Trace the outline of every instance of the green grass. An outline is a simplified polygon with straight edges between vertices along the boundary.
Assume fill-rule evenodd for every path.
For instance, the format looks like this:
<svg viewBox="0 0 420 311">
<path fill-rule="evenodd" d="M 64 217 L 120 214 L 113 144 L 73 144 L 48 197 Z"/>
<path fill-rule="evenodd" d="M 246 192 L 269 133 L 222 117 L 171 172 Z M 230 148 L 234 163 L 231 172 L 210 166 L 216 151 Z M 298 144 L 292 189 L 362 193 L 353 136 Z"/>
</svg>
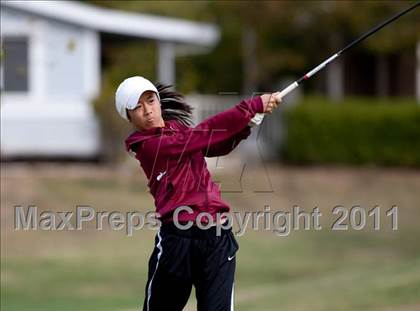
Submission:
<svg viewBox="0 0 420 311">
<path fill-rule="evenodd" d="M 255 310 L 416 310 L 420 305 L 420 250 L 417 239 L 420 233 L 417 193 L 420 188 L 420 178 L 417 172 L 398 170 L 309 169 L 273 168 L 269 170 L 274 190 L 273 194 L 257 194 L 250 192 L 223 195 L 236 211 L 262 208 L 264 201 L 283 210 L 295 203 L 305 207 L 319 205 L 325 216 L 322 231 L 296 231 L 285 237 L 279 237 L 269 231 L 247 231 L 245 235 L 237 238 L 240 246 L 235 284 L 236 308 L 242 311 Z M 13 205 L 37 204 L 40 210 L 74 210 L 76 204 L 89 204 L 97 210 L 137 210 L 146 211 L 151 209 L 152 201 L 145 189 L 141 176 L 122 174 L 111 170 L 105 174 L 80 173 L 76 176 L 67 176 L 65 171 L 55 167 L 56 174 L 49 175 L 41 169 L 29 169 L 23 173 L 6 167 L 2 172 L 1 231 L 1 310 L 65 310 L 139 310 L 143 301 L 148 259 L 152 249 L 155 231 L 140 230 L 132 237 L 127 237 L 124 233 L 107 230 L 99 232 L 91 228 L 81 231 L 50 232 L 46 231 L 13 231 Z M 374 202 L 388 208 L 390 203 L 399 205 L 399 231 L 391 231 L 384 217 L 381 231 L 366 230 L 342 232 L 328 230 L 332 220 L 331 206 L 338 204 L 350 206 L 356 202 L 370 208 Z M 192 296 L 186 310 L 196 310 Z M 258 179 L 254 173 L 249 176 Z"/>
<path fill-rule="evenodd" d="M 374 241 L 375 245 L 371 247 L 362 241 L 371 234 L 366 233 L 355 239 L 361 239 L 360 243 L 346 243 L 353 239 L 352 234 L 332 233 L 318 235 L 314 233 L 302 234 L 283 243 L 267 237 L 263 242 L 256 236 L 254 241 L 248 236 L 241 244 L 243 250 L 239 257 L 238 281 L 242 289 L 238 291 L 238 309 L 243 310 L 357 310 L 371 310 L 388 306 L 396 306 L 419 302 L 418 293 L 420 289 L 420 260 L 418 255 L 405 254 L 401 247 L 389 241 Z"/>
</svg>

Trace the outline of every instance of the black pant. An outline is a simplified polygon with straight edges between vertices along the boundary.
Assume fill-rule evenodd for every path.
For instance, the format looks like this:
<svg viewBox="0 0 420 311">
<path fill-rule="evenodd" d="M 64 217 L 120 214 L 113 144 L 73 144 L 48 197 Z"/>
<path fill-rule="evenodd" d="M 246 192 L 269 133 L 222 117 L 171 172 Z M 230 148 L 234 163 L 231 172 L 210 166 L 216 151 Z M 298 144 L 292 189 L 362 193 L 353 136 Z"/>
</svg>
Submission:
<svg viewBox="0 0 420 311">
<path fill-rule="evenodd" d="M 155 247 L 149 261 L 149 270 L 143 311 L 175 311 L 182 310 L 186 304 L 191 293 L 192 285 L 196 288 L 197 311 L 224 311 L 233 310 L 234 278 L 236 263 L 235 255 L 239 247 L 231 230 L 222 230 L 221 235 L 217 236 L 215 227 L 204 230 L 194 226 L 187 230 L 180 230 L 172 223 L 162 225 L 155 239 Z"/>
</svg>

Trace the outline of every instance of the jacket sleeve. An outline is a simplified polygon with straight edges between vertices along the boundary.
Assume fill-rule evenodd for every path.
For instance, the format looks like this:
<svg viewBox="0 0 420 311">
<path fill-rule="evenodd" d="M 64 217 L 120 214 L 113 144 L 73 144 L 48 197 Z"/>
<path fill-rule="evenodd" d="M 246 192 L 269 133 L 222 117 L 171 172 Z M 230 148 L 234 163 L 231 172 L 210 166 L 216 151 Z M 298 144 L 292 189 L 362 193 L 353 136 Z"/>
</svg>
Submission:
<svg viewBox="0 0 420 311">
<path fill-rule="evenodd" d="M 236 148 L 242 140 L 246 139 L 251 133 L 251 128 L 247 125 L 242 131 L 235 135 L 229 138 L 228 139 L 217 144 L 212 145 L 202 151 L 205 157 L 212 157 L 223 156 L 228 154 Z"/>
<path fill-rule="evenodd" d="M 239 104 L 227 110 L 217 114 L 205 120 L 193 128 L 183 131 L 178 131 L 170 135 L 161 135 L 156 139 L 152 139 L 145 141 L 142 145 L 142 152 L 149 153 L 161 156 L 170 156 L 177 157 L 209 149 L 225 141 L 239 133 L 246 128 L 249 122 L 255 114 L 263 112 L 263 105 L 260 95 L 253 98 L 241 101 Z"/>
</svg>

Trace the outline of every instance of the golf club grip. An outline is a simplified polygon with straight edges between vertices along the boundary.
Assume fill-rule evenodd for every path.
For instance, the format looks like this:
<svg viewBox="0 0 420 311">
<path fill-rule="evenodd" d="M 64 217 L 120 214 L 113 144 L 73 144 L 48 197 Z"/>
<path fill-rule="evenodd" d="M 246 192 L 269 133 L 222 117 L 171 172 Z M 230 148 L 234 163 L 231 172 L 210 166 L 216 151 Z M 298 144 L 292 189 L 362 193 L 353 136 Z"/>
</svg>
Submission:
<svg viewBox="0 0 420 311">
<path fill-rule="evenodd" d="M 297 88 L 299 84 L 296 81 L 294 82 L 281 91 L 279 93 L 276 98 L 276 100 L 280 100 L 285 96 L 296 88 Z"/>
<path fill-rule="evenodd" d="M 298 83 L 296 81 L 294 82 L 278 93 L 276 100 L 280 100 L 285 96 L 296 88 L 298 87 Z M 249 126 L 253 126 L 261 124 L 261 121 L 262 123 L 264 117 L 264 113 L 257 113 L 251 120 L 249 123 Z"/>
</svg>

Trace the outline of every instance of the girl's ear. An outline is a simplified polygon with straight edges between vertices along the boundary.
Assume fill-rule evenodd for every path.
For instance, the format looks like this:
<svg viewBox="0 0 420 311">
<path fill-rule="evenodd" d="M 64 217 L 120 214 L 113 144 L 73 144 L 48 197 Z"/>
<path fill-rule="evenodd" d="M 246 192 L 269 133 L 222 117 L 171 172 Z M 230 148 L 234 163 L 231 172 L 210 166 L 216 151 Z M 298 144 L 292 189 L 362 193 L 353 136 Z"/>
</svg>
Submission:
<svg viewBox="0 0 420 311">
<path fill-rule="evenodd" d="M 131 123 L 131 119 L 129 114 L 129 110 L 127 108 L 126 110 L 127 118 L 130 123 Z"/>
</svg>

